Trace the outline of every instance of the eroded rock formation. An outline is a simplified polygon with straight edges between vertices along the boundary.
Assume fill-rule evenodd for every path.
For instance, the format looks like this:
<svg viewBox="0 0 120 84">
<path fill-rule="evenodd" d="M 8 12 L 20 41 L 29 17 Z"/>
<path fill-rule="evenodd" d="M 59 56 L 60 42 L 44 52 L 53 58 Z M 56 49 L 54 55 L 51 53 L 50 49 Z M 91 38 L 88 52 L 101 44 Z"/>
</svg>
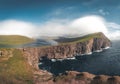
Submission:
<svg viewBox="0 0 120 84">
<path fill-rule="evenodd" d="M 98 50 L 102 50 L 100 49 L 105 48 L 111 45 L 110 40 L 107 39 L 104 34 L 100 33 L 100 35 L 99 33 L 100 37 L 94 37 L 89 39 L 89 40 L 77 42 L 68 43 L 62 44 L 55 46 L 40 48 L 38 49 L 39 57 L 39 58 L 42 57 L 46 56 L 47 57 L 50 59 L 54 58 L 55 59 L 64 59 L 70 57 L 77 56 L 75 55 L 87 54 L 94 51 Z"/>
<path fill-rule="evenodd" d="M 93 52 L 97 50 L 100 50 L 107 47 L 111 46 L 111 43 L 109 39 L 102 33 L 98 33 L 97 36 L 95 36 L 86 40 L 82 41 L 70 42 L 71 43 L 67 42 L 69 43 L 60 44 L 56 46 L 49 46 L 43 47 L 29 48 L 25 48 L 23 49 L 24 53 L 25 56 L 27 57 L 29 64 L 36 68 L 37 68 L 39 60 L 43 57 L 47 57 L 49 59 L 63 59 L 73 57 L 77 55 L 86 54 L 91 53 L 89 52 Z"/>
<path fill-rule="evenodd" d="M 65 72 L 66 73 L 60 75 L 56 77 L 52 77 L 46 80 L 42 81 L 40 80 L 42 79 L 40 79 L 36 81 L 35 80 L 35 84 L 120 84 L 120 76 L 113 76 L 101 75 L 97 75 L 91 74 L 87 72 L 80 72 L 72 71 L 69 71 Z M 46 77 L 49 75 L 44 76 Z M 41 78 L 43 78 L 42 76 Z"/>
<path fill-rule="evenodd" d="M 100 75 L 94 75 L 87 72 L 83 72 L 69 71 L 70 72 L 66 72 L 66 73 L 62 75 L 57 77 L 58 78 L 55 78 L 53 83 L 51 84 L 120 84 L 120 76 L 114 76 Z"/>
<path fill-rule="evenodd" d="M 118 82 L 116 77 L 110 77 L 112 78 L 105 76 L 96 76 L 92 74 L 87 73 L 71 72 L 66 73 L 66 75 L 62 75 L 58 77 L 66 77 L 61 80 L 57 79 L 51 76 L 53 75 L 46 71 L 44 71 L 39 69 L 38 64 L 42 58 L 43 57 L 47 57 L 49 59 L 64 59 L 76 56 L 76 55 L 87 54 L 91 52 L 93 52 L 97 50 L 100 50 L 107 47 L 111 46 L 111 43 L 109 39 L 102 33 L 98 33 L 97 35 L 98 35 L 83 41 L 82 40 L 68 43 L 61 44 L 54 46 L 39 47 L 33 48 L 27 48 L 21 49 L 23 52 L 24 56 L 30 65 L 35 69 L 37 69 L 34 72 L 35 76 L 34 76 L 36 84 L 49 84 L 47 83 L 52 84 L 103 84 L 107 82 L 112 81 Z M 42 77 L 43 79 L 40 78 Z M 108 82 L 107 84 L 109 84 Z M 117 84 L 116 82 L 115 84 Z M 45 82 L 46 81 L 48 82 Z M 97 83 L 98 82 L 100 83 Z"/>
</svg>

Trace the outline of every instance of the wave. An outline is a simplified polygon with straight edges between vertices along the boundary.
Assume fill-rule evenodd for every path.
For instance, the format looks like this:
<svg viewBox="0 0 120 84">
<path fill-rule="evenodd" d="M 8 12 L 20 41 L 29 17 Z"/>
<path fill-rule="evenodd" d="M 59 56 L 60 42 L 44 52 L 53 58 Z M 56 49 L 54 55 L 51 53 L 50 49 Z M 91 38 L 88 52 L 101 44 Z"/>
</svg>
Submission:
<svg viewBox="0 0 120 84">
<path fill-rule="evenodd" d="M 108 46 L 104 48 L 102 49 L 109 49 L 111 47 Z"/>
<path fill-rule="evenodd" d="M 73 60 L 77 58 L 74 57 L 70 57 L 65 59 L 69 60 Z"/>
<path fill-rule="evenodd" d="M 51 59 L 52 62 L 56 62 L 56 59 Z"/>
<path fill-rule="evenodd" d="M 78 54 L 78 52 L 74 57 L 70 57 L 63 59 L 51 59 L 52 62 L 60 61 L 67 60 L 75 60 L 77 58 L 75 56 L 79 56 L 90 55 L 94 52 L 101 52 L 105 49 L 109 49 L 111 47 L 108 46 L 104 48 L 102 48 L 102 49 L 91 52 L 90 52 L 83 54 Z"/>
<path fill-rule="evenodd" d="M 96 52 L 102 52 L 103 50 L 104 49 L 100 49 L 100 50 L 93 51 Z"/>
<path fill-rule="evenodd" d="M 77 58 L 73 57 L 67 57 L 69 58 L 61 59 L 51 59 L 52 62 L 60 61 L 67 60 L 75 60 Z"/>
<path fill-rule="evenodd" d="M 38 65 L 42 65 L 44 63 L 41 62 L 39 63 L 38 64 Z"/>
<path fill-rule="evenodd" d="M 91 55 L 93 53 L 91 52 L 87 53 L 84 55 Z"/>
</svg>

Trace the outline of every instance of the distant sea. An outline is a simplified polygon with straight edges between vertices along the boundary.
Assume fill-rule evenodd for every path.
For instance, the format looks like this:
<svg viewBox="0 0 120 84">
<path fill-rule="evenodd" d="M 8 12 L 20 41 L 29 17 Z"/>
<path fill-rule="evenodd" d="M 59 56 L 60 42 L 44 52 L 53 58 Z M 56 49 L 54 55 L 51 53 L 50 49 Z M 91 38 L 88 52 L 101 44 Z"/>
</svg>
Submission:
<svg viewBox="0 0 120 84">
<path fill-rule="evenodd" d="M 87 72 L 92 73 L 97 75 L 102 74 L 109 75 L 113 76 L 111 75 L 120 75 L 120 41 L 114 41 L 113 40 L 112 45 L 109 49 L 106 49 L 101 52 L 94 52 L 94 53 L 90 55 L 76 56 L 75 59 L 63 60 L 55 61 L 47 59 L 41 60 L 41 63 L 39 65 L 40 68 L 44 70 L 46 70 L 54 74 L 55 75 L 59 75 L 57 74 L 64 73 L 66 71 L 70 71 L 72 70 L 82 72 Z"/>
</svg>

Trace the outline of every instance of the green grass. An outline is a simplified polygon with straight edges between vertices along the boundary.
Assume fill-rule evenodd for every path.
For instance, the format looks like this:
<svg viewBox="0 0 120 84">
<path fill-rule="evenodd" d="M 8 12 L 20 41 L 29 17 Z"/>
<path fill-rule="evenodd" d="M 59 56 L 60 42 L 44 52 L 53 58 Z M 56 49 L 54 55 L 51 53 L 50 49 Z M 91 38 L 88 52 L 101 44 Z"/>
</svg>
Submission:
<svg viewBox="0 0 120 84">
<path fill-rule="evenodd" d="M 14 49 L 12 54 L 14 55 L 7 60 L 1 60 L 0 63 L 0 84 L 33 84 L 33 77 L 32 79 L 33 75 L 32 72 L 32 68 L 30 66 L 26 61 L 23 56 L 22 52 L 20 50 Z M 0 59 L 2 58 L 1 56 Z"/>
<path fill-rule="evenodd" d="M 70 41 L 67 42 L 63 42 L 59 44 L 73 43 L 84 42 L 89 40 L 93 38 L 101 38 L 105 35 L 103 33 L 99 32 L 97 33 L 89 34 L 82 37 L 74 38 L 69 38 L 73 40 L 69 42 Z"/>
<path fill-rule="evenodd" d="M 29 43 L 35 41 L 32 39 L 24 36 L 14 35 L 0 35 L 0 45 L 16 45 Z"/>
<path fill-rule="evenodd" d="M 81 37 L 73 38 L 65 38 L 68 40 L 64 41 L 64 40 L 61 42 L 58 41 L 59 44 L 57 45 L 62 45 L 71 44 L 82 42 L 89 41 L 90 39 L 97 38 L 101 38 L 105 37 L 103 33 L 101 32 L 96 32 L 98 33 L 94 33 L 86 35 Z M 41 48 L 47 48 L 52 46 L 49 45 L 47 46 L 41 46 Z M 56 45 L 52 45 L 55 46 L 56 46 Z M 108 38 L 108 40 L 109 40 L 109 39 Z"/>
<path fill-rule="evenodd" d="M 93 33 L 95 34 L 91 34 L 81 37 L 81 39 L 74 42 L 83 42 L 89 40 L 93 38 L 101 38 L 102 37 L 102 33 Z"/>
</svg>

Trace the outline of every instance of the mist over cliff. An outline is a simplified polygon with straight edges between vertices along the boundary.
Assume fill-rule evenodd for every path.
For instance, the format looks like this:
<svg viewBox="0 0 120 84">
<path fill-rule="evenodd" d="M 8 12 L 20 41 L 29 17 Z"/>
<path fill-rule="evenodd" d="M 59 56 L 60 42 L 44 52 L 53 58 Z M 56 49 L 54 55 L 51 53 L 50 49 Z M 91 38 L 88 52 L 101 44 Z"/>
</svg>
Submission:
<svg viewBox="0 0 120 84">
<path fill-rule="evenodd" d="M 34 38 L 40 38 L 45 36 L 52 37 L 62 37 L 67 36 L 67 37 L 71 36 L 73 37 L 77 37 L 85 35 L 92 33 L 98 32 L 102 32 L 108 37 L 111 39 L 118 39 L 120 36 L 120 32 L 118 27 L 120 27 L 119 24 L 118 24 L 111 22 L 107 22 L 103 17 L 96 15 L 89 15 L 87 16 L 86 16 L 74 19 L 52 19 L 47 21 L 43 23 L 35 23 L 23 21 L 17 20 L 8 20 L 0 21 L 0 27 L 1 29 L 0 34 L 3 35 L 23 35 Z M 113 35 L 114 33 L 114 37 Z"/>
<path fill-rule="evenodd" d="M 70 58 L 84 54 L 88 54 L 95 51 L 100 50 L 104 48 L 109 47 L 111 46 L 111 42 L 110 41 L 103 33 L 99 32 L 100 33 L 96 33 L 84 36 L 84 37 L 77 39 L 76 39 L 73 41 L 69 42 L 61 43 L 57 45 L 51 46 L 47 46 L 39 47 L 31 48 L 27 47 L 29 48 L 24 48 L 23 51 L 25 54 L 24 54 L 27 59 L 29 64 L 33 66 L 33 67 L 38 69 L 38 63 L 40 63 L 43 58 L 54 59 L 65 59 Z"/>
</svg>

